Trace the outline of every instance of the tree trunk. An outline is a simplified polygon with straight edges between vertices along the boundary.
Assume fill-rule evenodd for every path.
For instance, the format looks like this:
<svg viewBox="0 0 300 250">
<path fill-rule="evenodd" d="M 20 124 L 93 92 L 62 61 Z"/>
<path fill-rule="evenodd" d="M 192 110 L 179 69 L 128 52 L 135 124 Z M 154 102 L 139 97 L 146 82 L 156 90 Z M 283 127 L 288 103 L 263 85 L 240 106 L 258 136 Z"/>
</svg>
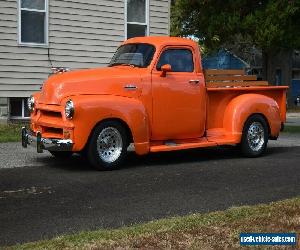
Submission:
<svg viewBox="0 0 300 250">
<path fill-rule="evenodd" d="M 279 82 L 280 85 L 290 86 L 287 97 L 289 107 L 293 106 L 291 83 L 292 77 L 292 50 L 276 50 L 276 53 L 268 51 L 263 51 L 262 56 L 262 74 L 263 80 L 267 80 L 270 84 L 275 85 Z M 276 76 L 277 72 L 281 72 L 281 79 L 276 80 Z"/>
<path fill-rule="evenodd" d="M 288 107 L 292 107 L 295 105 L 292 96 L 292 60 L 293 50 L 289 49 L 290 50 L 285 50 L 281 51 L 280 55 L 280 59 L 282 72 L 282 85 L 290 86 L 289 87 L 289 89 L 287 91 L 287 97 Z"/>
<path fill-rule="evenodd" d="M 268 62 L 269 58 L 268 57 L 268 53 L 264 51 L 262 53 L 262 77 L 264 81 L 267 81 L 268 79 L 267 75 L 268 73 Z"/>
<path fill-rule="evenodd" d="M 268 81 L 270 84 L 275 85 L 276 83 L 276 70 L 278 66 L 277 64 L 278 60 L 276 60 L 277 54 L 275 54 L 269 51 L 263 51 L 262 55 L 263 60 L 262 61 L 262 67 L 263 75 L 262 73 L 263 79 L 263 80 Z"/>
</svg>

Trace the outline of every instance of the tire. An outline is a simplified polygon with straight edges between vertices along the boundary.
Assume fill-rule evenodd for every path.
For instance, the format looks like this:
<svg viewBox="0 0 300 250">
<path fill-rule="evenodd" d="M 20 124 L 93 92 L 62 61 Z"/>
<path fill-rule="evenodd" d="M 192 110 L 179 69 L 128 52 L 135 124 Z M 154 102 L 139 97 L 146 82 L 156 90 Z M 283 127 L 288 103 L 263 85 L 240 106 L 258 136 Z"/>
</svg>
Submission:
<svg viewBox="0 0 300 250">
<path fill-rule="evenodd" d="M 87 157 L 92 166 L 96 169 L 101 171 L 106 170 L 114 170 L 120 167 L 125 158 L 127 154 L 128 141 L 128 137 L 127 130 L 119 122 L 115 121 L 108 121 L 100 124 L 96 127 L 92 133 L 87 150 Z"/>
<path fill-rule="evenodd" d="M 53 156 L 59 159 L 66 159 L 70 158 L 73 154 L 73 152 L 69 151 L 49 151 Z"/>
<path fill-rule="evenodd" d="M 82 159 L 87 160 L 88 160 L 87 151 L 87 150 L 85 147 L 83 150 L 79 152 L 79 156 L 80 155 Z"/>
<path fill-rule="evenodd" d="M 268 139 L 268 126 L 266 120 L 260 115 L 255 114 L 250 117 L 249 117 L 244 126 L 241 143 L 241 150 L 243 155 L 247 157 L 251 157 L 252 158 L 261 156 L 265 151 L 267 147 Z"/>
</svg>

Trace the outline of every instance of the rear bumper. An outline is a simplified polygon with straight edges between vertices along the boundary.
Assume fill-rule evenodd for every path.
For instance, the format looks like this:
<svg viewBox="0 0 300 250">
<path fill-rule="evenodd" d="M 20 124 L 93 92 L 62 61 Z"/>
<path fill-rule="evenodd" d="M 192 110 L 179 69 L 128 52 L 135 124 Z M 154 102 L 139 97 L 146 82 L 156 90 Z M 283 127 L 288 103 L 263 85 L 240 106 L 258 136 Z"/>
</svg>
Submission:
<svg viewBox="0 0 300 250">
<path fill-rule="evenodd" d="M 57 151 L 72 151 L 73 145 L 73 141 L 69 139 L 66 140 L 62 139 L 57 139 L 43 138 L 41 133 L 37 132 L 35 136 L 32 132 L 33 131 L 27 130 L 24 126 L 22 129 L 22 145 L 25 149 L 29 145 L 36 148 L 38 153 L 42 153 L 44 151 L 42 150 Z"/>
</svg>

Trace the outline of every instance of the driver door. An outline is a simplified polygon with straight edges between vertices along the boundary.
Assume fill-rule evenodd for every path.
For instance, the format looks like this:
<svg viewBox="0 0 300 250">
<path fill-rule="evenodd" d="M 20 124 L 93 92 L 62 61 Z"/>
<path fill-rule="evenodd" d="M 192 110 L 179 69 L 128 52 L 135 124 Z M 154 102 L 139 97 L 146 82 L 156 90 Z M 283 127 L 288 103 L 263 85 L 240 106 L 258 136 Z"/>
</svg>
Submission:
<svg viewBox="0 0 300 250">
<path fill-rule="evenodd" d="M 157 63 L 152 72 L 152 87 L 153 109 L 152 132 L 152 140 L 162 140 L 183 139 L 203 137 L 205 128 L 206 111 L 205 90 L 204 78 L 202 73 L 196 73 L 194 54 L 192 48 L 188 47 L 184 48 L 168 47 L 163 50 Z M 167 72 L 165 76 L 162 76 L 161 66 L 168 64 L 171 65 L 171 72 Z"/>
</svg>

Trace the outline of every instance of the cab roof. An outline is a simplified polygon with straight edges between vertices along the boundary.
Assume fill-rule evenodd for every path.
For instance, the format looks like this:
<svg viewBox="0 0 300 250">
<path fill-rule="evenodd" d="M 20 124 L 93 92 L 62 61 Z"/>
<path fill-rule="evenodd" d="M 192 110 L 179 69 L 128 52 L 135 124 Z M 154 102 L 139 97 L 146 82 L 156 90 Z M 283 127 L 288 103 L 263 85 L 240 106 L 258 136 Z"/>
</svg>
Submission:
<svg viewBox="0 0 300 250">
<path fill-rule="evenodd" d="M 149 36 L 147 37 L 137 37 L 129 39 L 128 40 L 124 42 L 124 44 L 135 43 L 147 43 L 157 46 L 155 47 L 159 47 L 169 45 L 188 45 L 193 47 L 198 45 L 197 44 L 197 43 L 192 40 L 188 38 L 175 37 L 163 36 Z"/>
</svg>

